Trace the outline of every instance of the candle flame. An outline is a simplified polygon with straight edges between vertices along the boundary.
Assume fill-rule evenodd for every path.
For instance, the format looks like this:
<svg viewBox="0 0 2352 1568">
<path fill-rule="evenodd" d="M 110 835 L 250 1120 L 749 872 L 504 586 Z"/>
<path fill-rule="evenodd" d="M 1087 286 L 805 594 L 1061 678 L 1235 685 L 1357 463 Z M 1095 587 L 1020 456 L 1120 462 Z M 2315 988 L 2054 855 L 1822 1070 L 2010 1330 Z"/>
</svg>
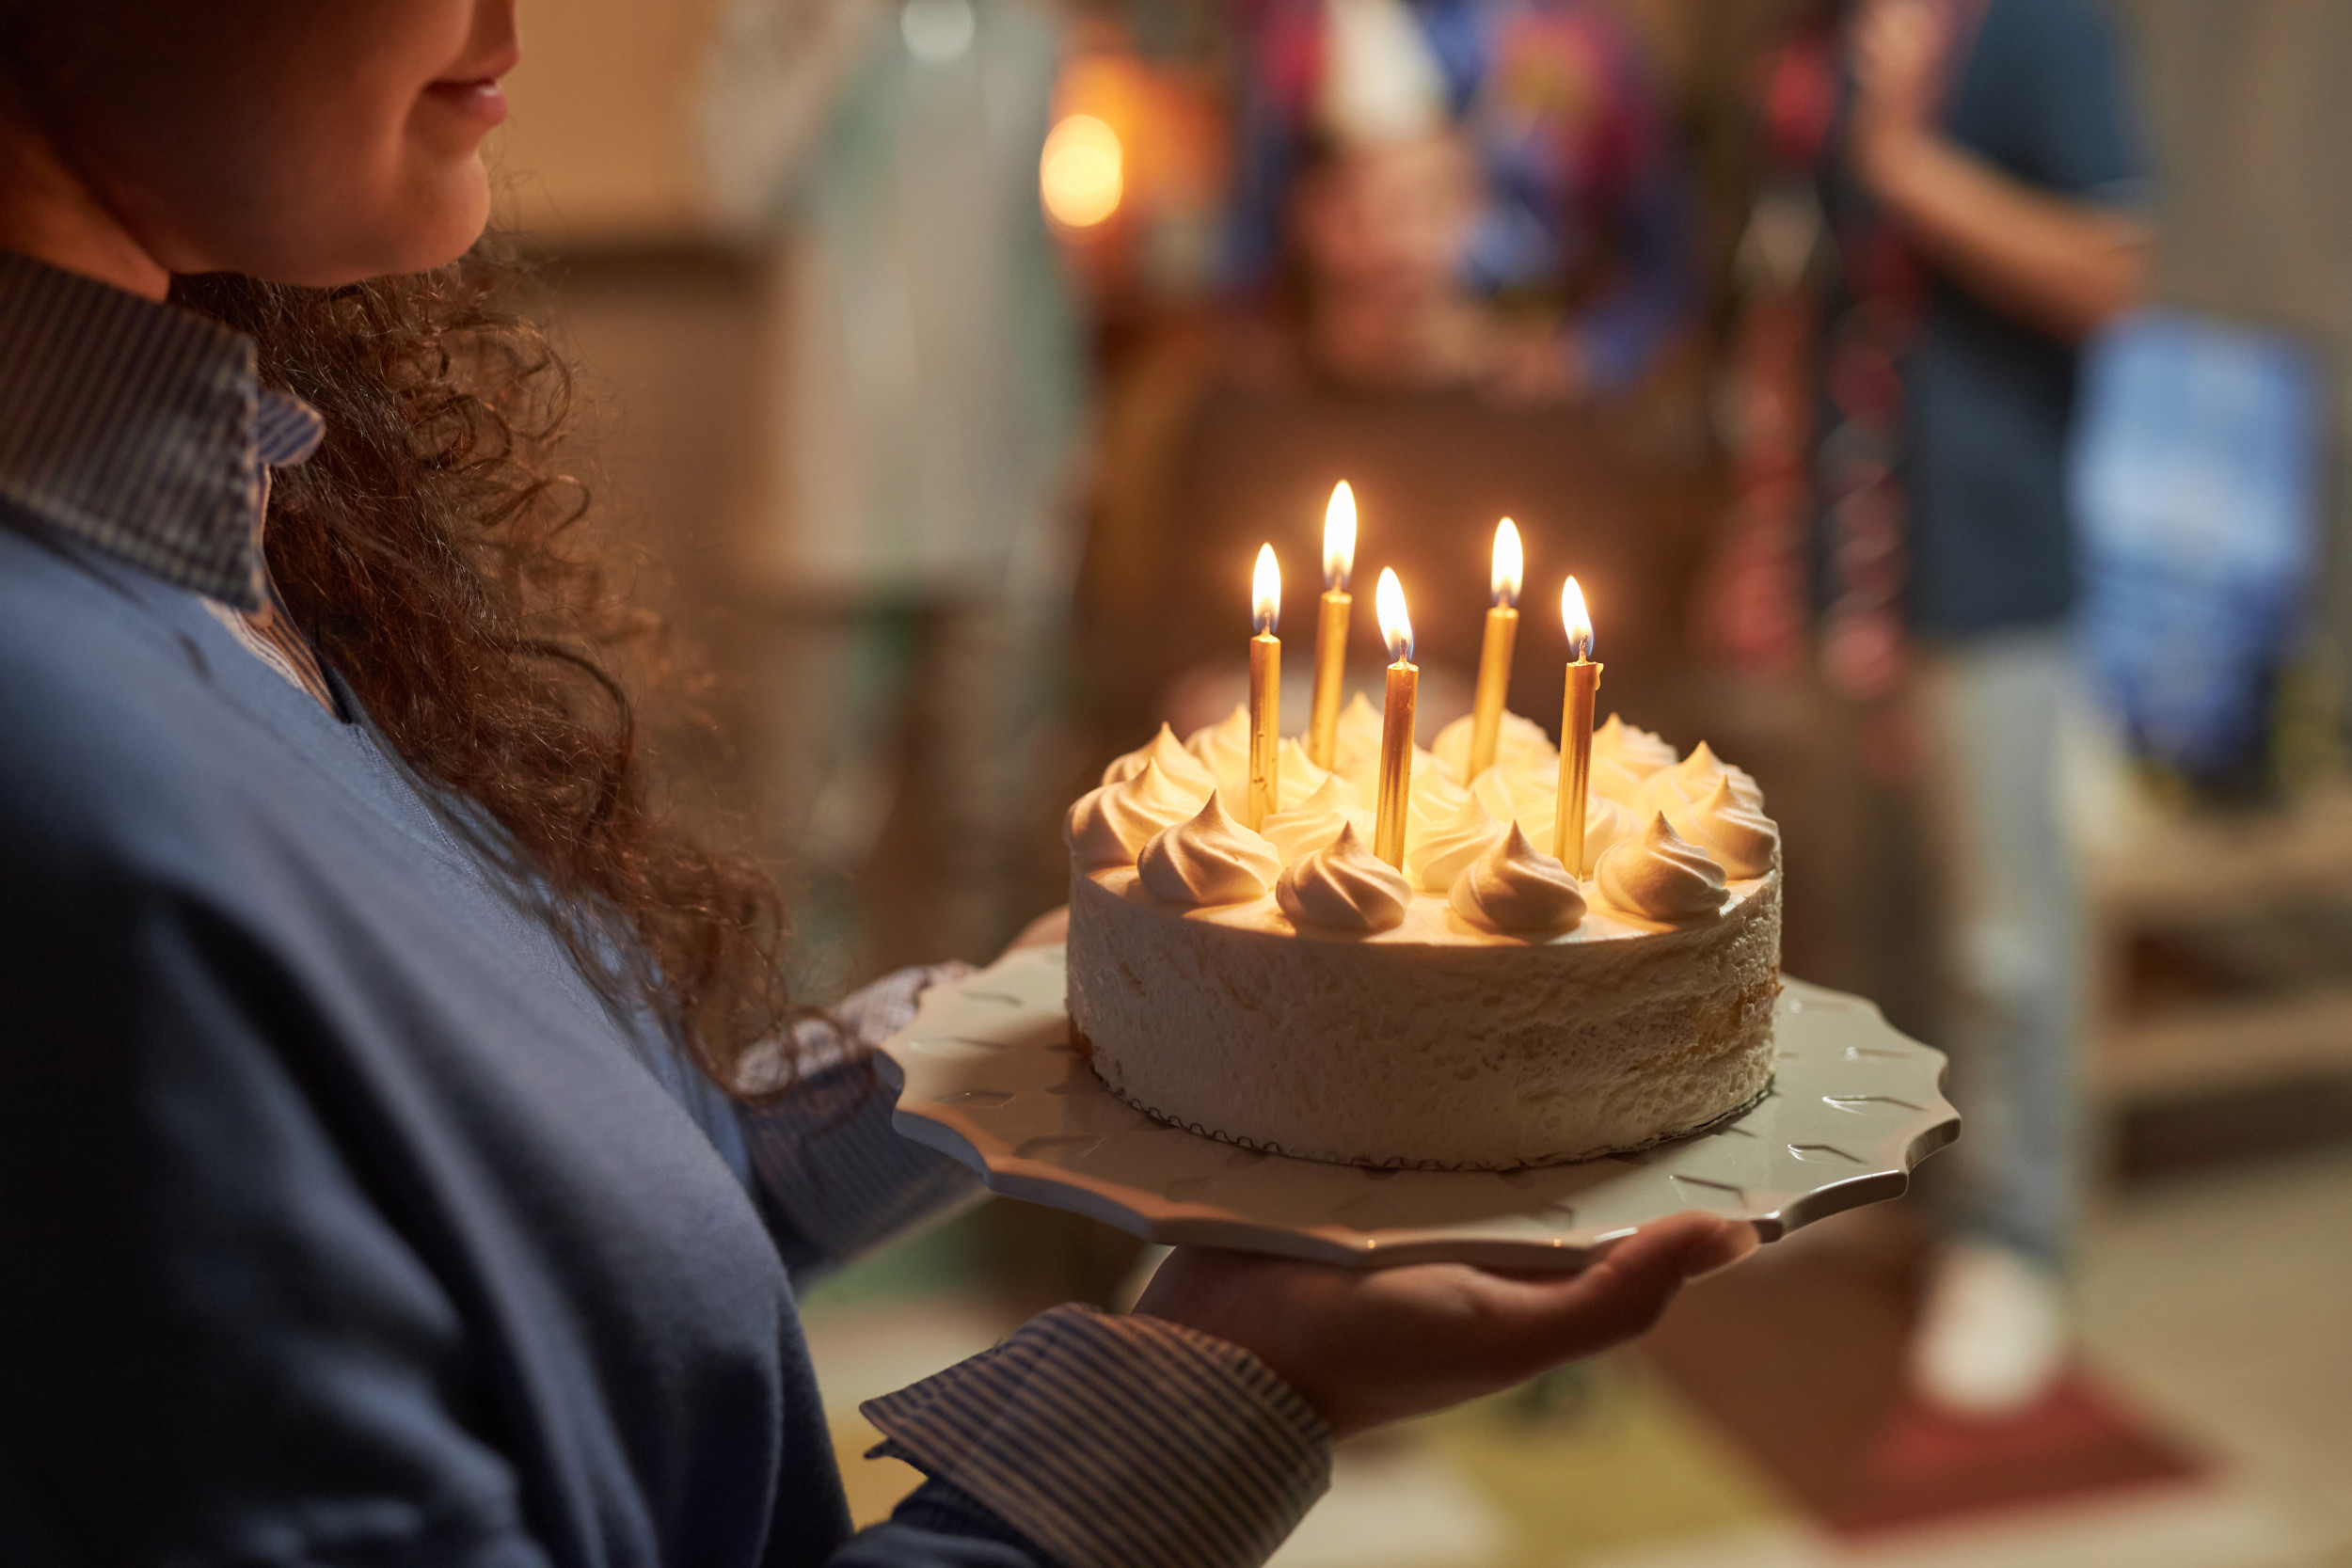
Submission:
<svg viewBox="0 0 2352 1568">
<path fill-rule="evenodd" d="M 1323 570 L 1327 590 L 1345 591 L 1351 578 L 1357 543 L 1357 508 L 1351 486 L 1343 480 L 1336 484 L 1327 507 L 1323 550 Z"/>
<path fill-rule="evenodd" d="M 1263 545 L 1257 557 L 1253 576 L 1253 626 L 1257 633 L 1273 634 L 1279 624 L 1281 590 L 1279 564 L 1270 544 Z"/>
<path fill-rule="evenodd" d="M 1524 560 L 1520 537 L 1514 521 L 1506 516 L 1498 524 L 1493 547 L 1490 587 L 1492 601 L 1498 607 L 1516 608 L 1522 585 Z"/>
<path fill-rule="evenodd" d="M 1589 658 L 1594 641 L 1594 631 L 1582 594 L 1575 578 L 1571 576 L 1565 579 L 1561 598 L 1563 619 L 1570 647 L 1580 661 Z"/>
<path fill-rule="evenodd" d="M 1414 636 L 1403 590 L 1392 569 L 1384 567 L 1377 583 L 1375 600 L 1377 619 L 1391 662 L 1411 663 L 1414 650 Z"/>
</svg>

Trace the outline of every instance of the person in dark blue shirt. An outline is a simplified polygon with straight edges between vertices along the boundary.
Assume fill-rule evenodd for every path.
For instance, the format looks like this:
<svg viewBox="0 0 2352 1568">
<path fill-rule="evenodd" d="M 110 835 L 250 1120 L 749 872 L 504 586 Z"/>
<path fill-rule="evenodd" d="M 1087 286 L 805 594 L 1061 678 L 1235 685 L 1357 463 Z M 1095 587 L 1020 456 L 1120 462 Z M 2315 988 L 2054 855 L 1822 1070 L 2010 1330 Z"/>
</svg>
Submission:
<svg viewBox="0 0 2352 1568">
<path fill-rule="evenodd" d="M 775 978 L 773 898 L 754 870 L 691 842 L 649 804 L 621 689 L 599 662 L 627 621 L 571 537 L 576 498 L 547 464 L 562 376 L 470 248 L 489 205 L 479 150 L 517 55 L 510 0 L 85 0 L 0 7 L 0 1563 L 431 1565 L 1249 1563 L 1264 1559 L 1322 1489 L 1331 1437 L 1491 1389 L 1641 1331 L 1688 1275 L 1738 1259 L 1754 1233 L 1698 1214 L 1646 1227 L 1581 1275 L 1532 1281 L 1448 1265 L 1361 1273 L 1180 1249 L 1129 1316 L 1056 1307 L 993 1351 L 866 1406 L 891 1451 L 930 1477 L 888 1522 L 853 1536 L 794 1305 L 794 1281 L 966 1194 L 965 1173 L 894 1134 L 872 1053 L 944 970 L 902 972 L 822 1018 L 795 1012 Z"/>
<path fill-rule="evenodd" d="M 1851 120 L 1829 202 L 1851 308 L 1829 331 L 1822 480 L 1833 572 L 1825 650 L 1831 675 L 1855 696 L 1876 698 L 1899 675 L 1903 634 L 1918 654 L 1914 687 L 1948 896 L 1955 1091 L 1973 1126 L 1960 1158 L 1956 1236 L 1934 1272 L 1913 1363 L 1923 1392 L 1980 1413 L 2027 1404 L 2054 1379 L 2067 1354 L 2062 1285 L 2079 1198 L 2079 1053 L 2085 977 L 2079 902 L 2059 797 L 2058 758 L 2074 691 L 2067 617 L 2075 598 L 2075 545 L 2065 492 L 2079 342 L 2138 301 L 2152 242 L 2139 210 L 2146 179 L 2117 41 L 2093 0 L 1869 0 L 1853 18 Z M 1882 354 L 1899 378 L 1874 373 Z"/>
</svg>

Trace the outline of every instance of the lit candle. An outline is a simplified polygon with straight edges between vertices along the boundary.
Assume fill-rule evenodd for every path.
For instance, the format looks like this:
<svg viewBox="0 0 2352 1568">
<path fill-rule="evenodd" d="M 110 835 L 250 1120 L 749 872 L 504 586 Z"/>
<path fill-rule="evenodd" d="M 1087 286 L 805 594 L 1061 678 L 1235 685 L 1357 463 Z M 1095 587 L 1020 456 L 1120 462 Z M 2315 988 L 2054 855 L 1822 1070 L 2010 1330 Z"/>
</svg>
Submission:
<svg viewBox="0 0 2352 1568">
<path fill-rule="evenodd" d="M 1348 591 L 1356 547 L 1357 515 L 1351 486 L 1343 480 L 1336 485 L 1326 511 L 1322 563 L 1326 588 L 1321 599 L 1317 637 L 1315 676 L 1307 745 L 1308 757 L 1325 769 L 1333 767 L 1352 597 Z"/>
<path fill-rule="evenodd" d="M 1280 586 L 1279 566 L 1270 545 L 1263 545 L 1257 559 L 1253 578 L 1253 622 L 1256 631 L 1250 642 L 1249 681 L 1250 750 L 1248 796 L 1242 821 L 1253 831 L 1279 809 L 1280 642 L 1275 634 L 1279 616 Z"/>
<path fill-rule="evenodd" d="M 1473 706 L 1473 720 L 1467 772 L 1471 779 L 1494 763 L 1504 707 L 1518 616 L 1516 606 L 1522 581 L 1523 555 L 1518 532 L 1513 520 L 1505 516 L 1498 525 L 1494 541 L 1490 579 L 1490 607 L 1486 614 Z"/>
<path fill-rule="evenodd" d="M 1581 591 L 1572 575 L 1565 580 L 1562 593 L 1562 615 L 1574 661 L 1567 665 L 1562 727 L 1554 853 L 1575 876 L 1582 863 L 1595 709 L 1602 665 L 1590 659 L 1595 636 Z"/>
<path fill-rule="evenodd" d="M 1410 797 L 1419 671 L 1412 661 L 1414 640 L 1404 594 L 1392 569 L 1383 568 L 1375 592 L 1376 616 L 1391 662 L 1388 665 L 1374 847 L 1375 854 L 1392 867 L 1403 869 Z"/>
</svg>

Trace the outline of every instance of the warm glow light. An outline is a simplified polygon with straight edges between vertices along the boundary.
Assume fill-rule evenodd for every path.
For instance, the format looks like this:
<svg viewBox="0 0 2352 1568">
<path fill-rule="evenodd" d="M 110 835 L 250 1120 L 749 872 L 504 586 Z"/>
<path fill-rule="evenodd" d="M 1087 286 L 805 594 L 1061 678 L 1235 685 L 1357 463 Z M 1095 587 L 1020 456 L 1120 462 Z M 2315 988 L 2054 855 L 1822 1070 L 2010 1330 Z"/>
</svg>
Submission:
<svg viewBox="0 0 2352 1568">
<path fill-rule="evenodd" d="M 1253 624 L 1256 633 L 1272 634 L 1279 625 L 1281 588 L 1279 565 L 1271 545 L 1263 545 L 1256 560 L 1253 577 Z"/>
<path fill-rule="evenodd" d="M 1574 577 L 1570 576 L 1565 582 L 1561 598 L 1563 619 L 1570 650 L 1580 659 L 1589 658 L 1594 640 L 1594 632 L 1582 594 Z"/>
<path fill-rule="evenodd" d="M 1513 520 L 1506 516 L 1498 525 L 1493 546 L 1490 586 L 1493 603 L 1499 607 L 1515 608 L 1521 590 L 1523 572 L 1523 553 L 1519 534 Z"/>
<path fill-rule="evenodd" d="M 1357 511 L 1352 487 L 1343 480 L 1337 483 L 1327 505 L 1324 531 L 1323 569 L 1327 590 L 1345 590 L 1351 578 L 1357 541 Z"/>
<path fill-rule="evenodd" d="M 1403 590 L 1392 569 L 1384 567 L 1377 583 L 1375 598 L 1377 619 L 1391 662 L 1410 663 L 1414 650 L 1414 636 Z"/>
<path fill-rule="evenodd" d="M 1123 195 L 1123 150 L 1117 135 L 1106 122 L 1092 116 L 1073 114 L 1057 123 L 1047 137 L 1041 161 L 1041 191 L 1045 211 L 1055 222 L 1068 229 L 1089 229 L 1104 221 L 1118 210 Z"/>
</svg>

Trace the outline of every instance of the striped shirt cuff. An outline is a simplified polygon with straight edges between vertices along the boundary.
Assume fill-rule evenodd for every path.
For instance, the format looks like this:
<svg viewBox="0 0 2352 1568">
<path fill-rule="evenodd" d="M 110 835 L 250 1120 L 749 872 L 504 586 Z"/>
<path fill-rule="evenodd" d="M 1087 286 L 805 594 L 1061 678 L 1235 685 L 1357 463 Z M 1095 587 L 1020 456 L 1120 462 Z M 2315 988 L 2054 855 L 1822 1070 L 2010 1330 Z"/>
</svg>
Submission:
<svg viewBox="0 0 2352 1568">
<path fill-rule="evenodd" d="M 1069 1304 L 1043 1313 L 994 1349 L 861 1408 L 887 1440 L 872 1451 L 903 1460 L 985 1504 L 1068 1568 L 1252 1568 L 1271 1554 L 1329 1484 L 1330 1439 L 1327 1426 L 1300 1396 L 1253 1354 L 1231 1343 L 1156 1318 L 1106 1316 Z"/>
<path fill-rule="evenodd" d="M 914 1021 L 922 990 L 969 972 L 965 965 L 951 964 L 901 970 L 857 992 L 825 1017 L 803 1021 L 772 1054 L 755 1059 L 745 1083 L 755 1090 L 789 1073 L 789 1091 L 778 1103 L 737 1112 L 758 1197 L 794 1274 L 850 1259 L 980 1194 L 979 1180 L 961 1163 L 898 1134 L 893 1124 L 897 1096 L 876 1071 L 871 1058 L 880 1042 Z"/>
</svg>

